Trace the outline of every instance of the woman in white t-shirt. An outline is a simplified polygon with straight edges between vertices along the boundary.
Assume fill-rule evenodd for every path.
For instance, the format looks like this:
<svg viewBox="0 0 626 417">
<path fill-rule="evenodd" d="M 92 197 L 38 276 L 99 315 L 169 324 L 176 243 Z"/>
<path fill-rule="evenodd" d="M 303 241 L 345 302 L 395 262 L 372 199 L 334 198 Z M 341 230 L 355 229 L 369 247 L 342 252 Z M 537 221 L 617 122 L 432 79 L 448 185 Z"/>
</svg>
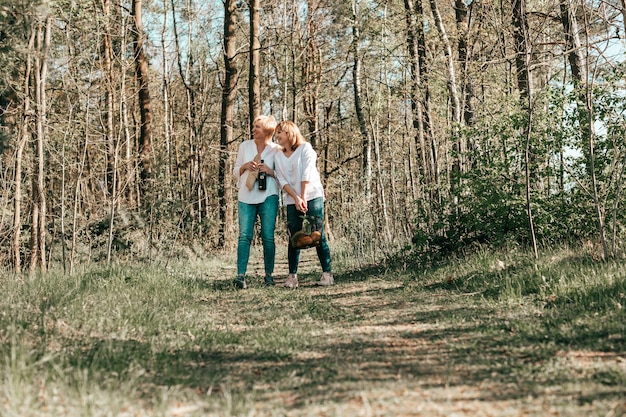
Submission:
<svg viewBox="0 0 626 417">
<path fill-rule="evenodd" d="M 275 164 L 276 177 L 281 188 L 285 192 L 284 203 L 287 208 L 287 225 L 290 235 L 294 235 L 297 231 L 301 230 L 303 220 L 301 216 L 305 214 L 314 218 L 319 219 L 321 236 L 320 244 L 316 246 L 317 253 L 323 272 L 318 284 L 326 286 L 335 283 L 331 271 L 331 258 L 329 246 L 325 236 L 323 224 L 324 216 L 324 190 L 316 164 L 317 154 L 310 143 L 306 142 L 297 125 L 290 121 L 283 121 L 278 124 L 275 131 L 276 139 L 283 152 L 276 155 Z M 284 286 L 295 289 L 298 285 L 297 274 L 300 250 L 293 246 L 290 239 L 288 246 L 288 262 L 289 274 Z"/>
<path fill-rule="evenodd" d="M 239 231 L 237 257 L 237 275 L 234 281 L 235 286 L 243 289 L 247 287 L 245 279 L 256 218 L 260 219 L 265 275 L 264 281 L 266 285 L 274 285 L 273 275 L 275 260 L 275 243 L 274 239 L 276 220 L 278 209 L 278 187 L 276 182 L 274 169 L 275 157 L 282 149 L 272 139 L 277 123 L 274 116 L 257 116 L 253 123 L 252 132 L 253 139 L 242 142 L 239 148 L 233 172 L 238 188 L 238 217 Z M 262 172 L 266 175 L 265 186 L 259 187 L 259 176 Z"/>
</svg>

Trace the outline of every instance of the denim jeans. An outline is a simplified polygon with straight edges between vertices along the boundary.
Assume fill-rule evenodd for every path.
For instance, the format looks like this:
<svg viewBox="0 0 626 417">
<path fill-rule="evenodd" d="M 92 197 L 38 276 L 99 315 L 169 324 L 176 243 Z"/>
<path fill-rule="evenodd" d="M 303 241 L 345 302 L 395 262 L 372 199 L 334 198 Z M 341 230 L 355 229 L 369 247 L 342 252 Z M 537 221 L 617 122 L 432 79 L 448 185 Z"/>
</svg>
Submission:
<svg viewBox="0 0 626 417">
<path fill-rule="evenodd" d="M 307 202 L 308 210 L 307 215 L 316 217 L 321 220 L 321 238 L 320 243 L 316 248 L 318 258 L 323 272 L 331 272 L 331 258 L 329 246 L 326 238 L 323 224 L 324 216 L 324 202 L 323 197 L 319 197 Z M 304 214 L 296 209 L 295 204 L 287 205 L 287 225 L 290 236 L 302 229 L 302 217 Z M 296 274 L 298 267 L 300 254 L 300 250 L 293 247 L 290 240 L 288 247 L 288 266 L 290 274 Z"/>
<path fill-rule="evenodd" d="M 270 195 L 263 203 L 257 204 L 238 203 L 239 234 L 237 256 L 237 275 L 245 275 L 249 259 L 251 243 L 254 235 L 254 226 L 258 215 L 260 220 L 265 274 L 269 275 L 273 274 L 275 262 L 275 240 L 274 240 L 276 220 L 278 209 L 278 195 Z"/>
</svg>

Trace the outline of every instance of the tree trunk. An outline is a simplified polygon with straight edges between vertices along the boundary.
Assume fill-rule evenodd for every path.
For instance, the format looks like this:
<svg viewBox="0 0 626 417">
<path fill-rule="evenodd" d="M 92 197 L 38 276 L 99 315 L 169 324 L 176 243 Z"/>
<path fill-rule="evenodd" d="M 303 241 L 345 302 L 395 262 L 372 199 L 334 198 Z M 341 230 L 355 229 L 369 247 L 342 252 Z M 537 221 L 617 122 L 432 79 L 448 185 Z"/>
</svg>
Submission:
<svg viewBox="0 0 626 417">
<path fill-rule="evenodd" d="M 432 12 L 435 25 L 439 33 L 443 46 L 448 76 L 447 83 L 449 96 L 451 119 L 451 128 L 452 136 L 457 141 L 453 144 L 454 156 L 452 164 L 454 174 L 450 180 L 450 185 L 458 186 L 460 179 L 460 175 L 464 169 L 464 164 L 463 160 L 465 151 L 462 140 L 458 132 L 459 126 L 461 119 L 461 109 L 458 91 L 454 61 L 451 44 L 446 31 L 436 0 L 430 0 L 431 12 Z"/>
<path fill-rule="evenodd" d="M 529 52 L 526 37 L 528 33 L 528 25 L 526 17 L 526 0 L 513 0 L 512 15 L 512 20 L 514 35 L 514 41 L 516 56 L 515 60 L 519 94 L 521 103 L 526 106 L 528 102 L 531 88 L 531 81 L 527 67 L 528 64 L 527 59 Z"/>
<path fill-rule="evenodd" d="M 31 82 L 32 63 L 34 52 L 35 40 L 37 32 L 32 30 L 29 40 L 24 72 L 23 87 L 22 122 L 19 128 L 19 141 L 16 149 L 15 164 L 14 212 L 13 223 L 12 250 L 12 258 L 14 271 L 19 274 L 22 268 L 21 249 L 21 238 L 22 220 L 21 216 L 23 195 L 22 197 L 23 159 L 23 152 L 30 137 L 30 130 L 32 110 L 31 107 Z"/>
<path fill-rule="evenodd" d="M 223 248 L 229 247 L 231 233 L 234 227 L 233 220 L 233 210 L 231 176 L 230 145 L 233 140 L 233 120 L 237 85 L 239 73 L 236 64 L 236 47 L 237 4 L 236 0 L 224 0 L 224 6 L 225 10 L 224 21 L 224 81 L 222 89 L 222 97 L 220 123 L 220 153 L 218 177 L 218 193 L 220 216 L 220 229 L 218 235 L 218 247 Z"/>
<path fill-rule="evenodd" d="M 468 126 L 473 126 L 473 85 L 468 73 L 470 60 L 470 46 L 468 41 L 468 37 L 470 29 L 470 21 L 468 16 L 469 12 L 468 7 L 463 0 L 455 0 L 455 10 L 457 26 L 458 40 L 458 60 L 461 66 L 461 89 L 463 121 Z"/>
<path fill-rule="evenodd" d="M 516 55 L 516 62 L 518 85 L 520 97 L 520 103 L 527 116 L 527 121 L 525 129 L 525 143 L 524 150 L 525 172 L 526 207 L 529 224 L 529 231 L 531 238 L 533 250 L 535 258 L 538 258 L 538 251 L 532 207 L 532 194 L 534 178 L 532 167 L 534 163 L 534 159 L 531 142 L 533 121 L 532 116 L 533 112 L 532 99 L 532 87 L 530 69 L 531 50 L 526 17 L 526 13 L 525 0 L 514 0 L 513 5 L 513 15 L 512 19 L 514 27 L 514 31 Z"/>
<path fill-rule="evenodd" d="M 405 18 L 407 25 L 407 43 L 409 50 L 411 84 L 409 89 L 411 102 L 413 125 L 415 136 L 415 143 L 417 151 L 417 161 L 421 176 L 418 180 L 423 182 L 430 194 L 430 199 L 424 199 L 426 204 L 440 200 L 440 181 L 438 155 L 430 114 L 431 110 L 428 70 L 426 53 L 427 49 L 424 28 L 424 16 L 422 0 L 405 0 Z M 414 180 L 410 188 L 415 189 Z"/>
<path fill-rule="evenodd" d="M 35 153 L 36 161 L 33 165 L 37 167 L 36 175 L 33 175 L 33 184 L 32 191 L 33 195 L 31 241 L 31 254 L 30 273 L 33 274 L 37 270 L 45 274 L 46 270 L 46 202 L 44 169 L 45 171 L 45 149 L 47 109 L 46 89 L 47 79 L 48 52 L 50 46 L 52 22 L 51 16 L 47 16 L 44 23 L 39 21 L 37 31 L 37 54 L 35 60 L 36 69 L 35 74 L 36 118 L 36 133 L 37 137 Z"/>
<path fill-rule="evenodd" d="M 142 0 L 133 0 L 132 9 L 132 13 L 134 17 L 135 29 L 135 55 L 136 75 L 139 90 L 138 93 L 140 117 L 141 124 L 138 141 L 139 167 L 140 177 L 140 190 L 145 203 L 146 197 L 151 189 L 151 182 L 153 177 L 151 157 L 152 151 L 152 131 L 151 108 L 151 102 L 148 79 L 148 63 L 144 51 L 143 41 L 142 6 Z"/>
<path fill-rule="evenodd" d="M 170 121 L 171 122 L 168 71 L 167 40 L 167 33 L 169 29 L 169 13 L 164 0 L 163 21 L 163 25 L 161 29 L 161 36 L 160 40 L 161 48 L 161 72 L 162 76 L 161 85 L 161 92 L 163 99 L 163 127 L 164 141 L 166 149 L 166 167 L 165 174 L 166 176 L 168 199 L 174 199 L 172 180 L 173 173 L 172 140 Z"/>
<path fill-rule="evenodd" d="M 105 22 L 102 37 L 102 55 L 103 69 L 105 80 L 105 113 L 104 117 L 105 123 L 105 141 L 107 148 L 107 159 L 106 188 L 110 197 L 116 194 L 113 188 L 114 162 L 116 151 L 116 146 L 114 134 L 114 110 L 113 77 L 111 31 L 110 27 L 111 17 L 110 0 L 101 0 Z"/>
<path fill-rule="evenodd" d="M 361 67 L 362 65 L 360 53 L 360 31 L 358 25 L 358 15 L 357 11 L 358 5 L 358 0 L 352 0 L 352 12 L 353 24 L 352 28 L 353 40 L 352 38 L 353 68 L 352 72 L 353 78 L 353 85 L 355 104 L 355 110 L 361 134 L 362 147 L 362 180 L 364 187 L 364 193 L 366 205 L 371 199 L 371 181 L 372 173 L 371 150 L 371 136 L 368 130 L 363 107 L 361 80 Z"/>
<path fill-rule="evenodd" d="M 315 15 L 319 6 L 319 0 L 307 0 L 308 9 L 309 13 L 307 17 L 307 35 L 304 54 L 305 58 L 302 64 L 303 96 L 303 110 L 308 126 L 309 136 L 309 140 L 312 146 L 317 150 L 319 139 L 319 116 L 318 109 L 319 91 L 322 73 L 322 62 L 321 51 L 316 40 L 318 23 Z"/>
<path fill-rule="evenodd" d="M 249 52 L 250 56 L 249 63 L 249 79 L 248 81 L 250 130 L 251 131 L 254 120 L 260 113 L 260 52 L 259 29 L 260 20 L 259 5 L 260 0 L 248 0 L 250 19 L 250 47 Z"/>
</svg>

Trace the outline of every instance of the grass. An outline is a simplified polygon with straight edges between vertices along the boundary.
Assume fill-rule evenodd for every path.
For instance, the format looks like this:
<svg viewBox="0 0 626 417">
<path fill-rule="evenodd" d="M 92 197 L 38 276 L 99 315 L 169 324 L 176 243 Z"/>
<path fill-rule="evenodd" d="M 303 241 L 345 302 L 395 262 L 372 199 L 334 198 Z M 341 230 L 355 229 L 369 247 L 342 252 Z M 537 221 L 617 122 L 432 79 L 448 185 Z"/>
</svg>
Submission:
<svg viewBox="0 0 626 417">
<path fill-rule="evenodd" d="M 140 265 L 90 269 L 71 277 L 53 273 L 33 280 L 2 276 L 3 297 L 0 301 L 0 416 L 340 416 L 410 415 L 431 416 L 617 416 L 626 415 L 626 266 L 623 261 L 598 262 L 584 252 L 559 249 L 544 253 L 536 262 L 528 253 L 483 251 L 427 267 L 414 264 L 407 258 L 394 265 L 361 265 L 348 262 L 349 256 L 335 260 L 335 287 L 314 287 L 320 271 L 310 251 L 303 256 L 299 290 L 263 287 L 259 253 L 253 254 L 251 286 L 243 292 L 230 286 L 235 261 L 228 255 L 201 262 L 163 266 Z M 278 282 L 285 279 L 285 265 L 279 265 Z"/>
</svg>

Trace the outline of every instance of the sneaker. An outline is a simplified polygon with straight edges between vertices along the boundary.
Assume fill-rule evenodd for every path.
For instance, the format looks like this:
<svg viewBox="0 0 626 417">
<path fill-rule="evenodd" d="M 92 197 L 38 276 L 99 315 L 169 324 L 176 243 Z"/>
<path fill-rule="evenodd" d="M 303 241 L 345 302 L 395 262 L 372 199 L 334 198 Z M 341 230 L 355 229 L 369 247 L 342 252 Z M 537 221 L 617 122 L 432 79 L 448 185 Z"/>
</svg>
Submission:
<svg viewBox="0 0 626 417">
<path fill-rule="evenodd" d="M 298 279 L 296 274 L 289 274 L 287 279 L 284 284 L 285 287 L 289 288 L 294 289 L 298 287 Z"/>
<path fill-rule="evenodd" d="M 266 286 L 274 286 L 275 284 L 275 283 L 272 276 L 268 274 L 269 275 L 265 275 L 264 281 Z"/>
<path fill-rule="evenodd" d="M 240 289 L 244 289 L 248 286 L 246 286 L 245 277 L 244 275 L 239 275 L 233 280 L 233 284 L 238 288 Z"/>
<path fill-rule="evenodd" d="M 331 273 L 329 272 L 323 272 L 320 280 L 318 284 L 324 286 L 329 286 L 334 284 L 334 279 Z"/>
</svg>

